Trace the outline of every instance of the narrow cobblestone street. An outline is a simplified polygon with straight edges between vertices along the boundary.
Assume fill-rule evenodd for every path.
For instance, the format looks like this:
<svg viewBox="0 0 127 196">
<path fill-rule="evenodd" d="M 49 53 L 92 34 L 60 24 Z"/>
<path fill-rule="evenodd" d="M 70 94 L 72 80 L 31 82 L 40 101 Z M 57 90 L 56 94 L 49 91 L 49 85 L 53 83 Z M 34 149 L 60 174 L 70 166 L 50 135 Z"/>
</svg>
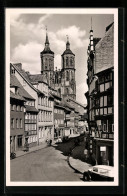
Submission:
<svg viewBox="0 0 127 196">
<path fill-rule="evenodd" d="M 54 149 L 54 147 L 49 147 L 33 152 L 30 153 L 12 160 L 11 161 L 11 181 L 80 181 L 82 177 L 82 175 L 74 172 L 74 170 L 69 167 L 67 160 L 67 156 L 65 156 L 59 151 Z"/>
</svg>

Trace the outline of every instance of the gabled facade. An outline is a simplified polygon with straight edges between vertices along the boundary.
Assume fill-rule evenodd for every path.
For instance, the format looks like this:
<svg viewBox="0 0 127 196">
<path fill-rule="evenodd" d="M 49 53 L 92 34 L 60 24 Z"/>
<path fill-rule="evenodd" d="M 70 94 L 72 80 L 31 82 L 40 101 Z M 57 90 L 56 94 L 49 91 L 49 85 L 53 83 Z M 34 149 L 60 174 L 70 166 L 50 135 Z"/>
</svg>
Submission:
<svg viewBox="0 0 127 196">
<path fill-rule="evenodd" d="M 114 98 L 113 94 L 114 84 L 114 53 L 113 55 L 114 49 L 114 25 L 113 23 L 106 28 L 106 32 L 104 37 L 95 45 L 94 44 L 93 34 L 93 30 L 90 31 L 90 44 L 88 48 L 88 71 L 87 73 L 88 77 L 87 81 L 88 87 L 88 91 L 86 94 L 88 106 L 87 105 L 88 111 L 88 120 L 90 137 L 90 141 L 89 149 L 90 153 L 94 153 L 96 156 L 96 163 L 99 164 L 113 165 L 113 159 L 114 153 L 113 155 L 114 143 L 114 106 L 113 102 Z"/>
<path fill-rule="evenodd" d="M 25 104 L 25 99 L 21 96 L 18 93 L 18 86 L 14 85 L 10 87 L 10 152 L 15 152 L 21 150 L 23 147 L 25 142 L 24 131 L 24 125 L 25 109 L 24 102 Z"/>
<path fill-rule="evenodd" d="M 38 115 L 36 116 L 37 124 L 36 131 L 37 129 L 37 143 L 38 145 L 44 143 L 45 143 L 46 140 L 54 139 L 54 117 L 53 113 L 54 101 L 52 97 L 50 95 L 48 85 L 45 81 L 42 75 L 39 78 L 39 75 L 35 75 L 33 76 L 23 70 L 22 69 L 21 64 L 15 64 L 10 66 L 15 70 L 15 75 L 22 85 L 25 90 L 35 99 L 35 107 L 38 112 Z"/>
</svg>

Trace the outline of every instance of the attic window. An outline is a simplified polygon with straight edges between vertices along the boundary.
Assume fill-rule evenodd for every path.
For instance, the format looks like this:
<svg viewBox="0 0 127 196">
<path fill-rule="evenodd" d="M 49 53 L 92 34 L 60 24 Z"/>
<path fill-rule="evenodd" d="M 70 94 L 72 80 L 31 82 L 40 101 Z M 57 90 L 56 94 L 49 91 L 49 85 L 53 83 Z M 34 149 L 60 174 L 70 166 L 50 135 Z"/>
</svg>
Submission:
<svg viewBox="0 0 127 196">
<path fill-rule="evenodd" d="M 11 74 L 15 74 L 15 69 L 12 68 L 11 70 Z"/>
</svg>

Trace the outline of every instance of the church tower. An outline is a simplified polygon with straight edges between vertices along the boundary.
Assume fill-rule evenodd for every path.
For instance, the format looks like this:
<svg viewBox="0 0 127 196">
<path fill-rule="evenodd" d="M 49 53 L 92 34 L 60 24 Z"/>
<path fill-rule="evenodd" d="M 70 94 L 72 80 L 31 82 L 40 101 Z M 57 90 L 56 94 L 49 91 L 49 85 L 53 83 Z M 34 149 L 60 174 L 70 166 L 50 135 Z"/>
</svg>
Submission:
<svg viewBox="0 0 127 196">
<path fill-rule="evenodd" d="M 44 50 L 40 53 L 41 61 L 41 73 L 45 75 L 47 78 L 49 84 L 51 87 L 54 82 L 54 75 L 53 77 L 54 73 L 54 53 L 55 52 L 51 51 L 48 37 L 47 28 L 46 29 L 46 35 L 45 46 Z"/>
<path fill-rule="evenodd" d="M 76 99 L 76 89 L 75 72 L 75 53 L 74 55 L 70 49 L 70 45 L 68 36 L 67 35 L 66 49 L 62 55 L 61 54 L 62 58 L 62 73 L 64 80 L 63 88 L 62 92 L 62 96 L 65 97 L 69 96 L 73 98 L 74 99 Z"/>
</svg>

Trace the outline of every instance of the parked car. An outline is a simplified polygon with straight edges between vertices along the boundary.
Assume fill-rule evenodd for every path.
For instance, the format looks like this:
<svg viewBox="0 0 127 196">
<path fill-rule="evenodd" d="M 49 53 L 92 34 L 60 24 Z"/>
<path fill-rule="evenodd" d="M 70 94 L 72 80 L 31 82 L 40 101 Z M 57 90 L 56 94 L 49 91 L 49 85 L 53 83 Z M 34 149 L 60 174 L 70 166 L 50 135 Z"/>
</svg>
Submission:
<svg viewBox="0 0 127 196">
<path fill-rule="evenodd" d="M 60 138 L 59 137 L 56 141 L 56 143 L 62 143 L 62 139 Z"/>
<path fill-rule="evenodd" d="M 96 165 L 94 166 L 87 171 L 84 172 L 83 176 L 83 180 L 86 181 L 113 181 L 114 179 L 114 168 L 113 166 L 103 165 Z"/>
</svg>

